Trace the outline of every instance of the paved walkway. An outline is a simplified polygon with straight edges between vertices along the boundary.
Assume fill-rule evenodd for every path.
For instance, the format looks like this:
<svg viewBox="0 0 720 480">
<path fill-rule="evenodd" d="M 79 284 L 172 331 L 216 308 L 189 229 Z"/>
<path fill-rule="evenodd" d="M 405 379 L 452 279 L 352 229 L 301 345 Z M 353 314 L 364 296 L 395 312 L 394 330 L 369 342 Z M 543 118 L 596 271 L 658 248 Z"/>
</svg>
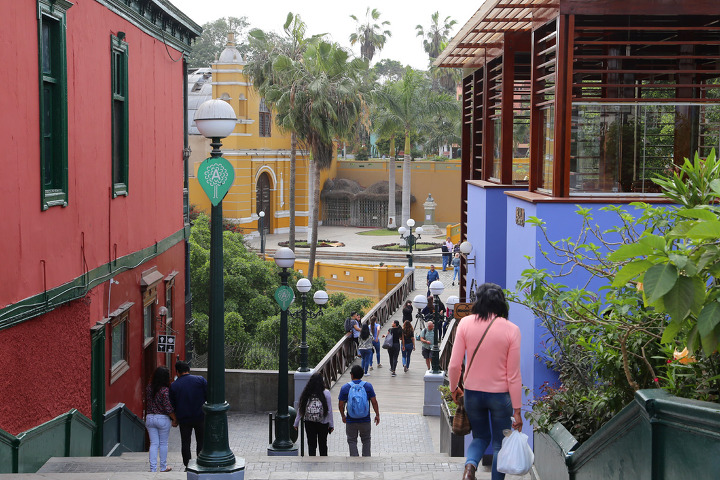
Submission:
<svg viewBox="0 0 720 480">
<path fill-rule="evenodd" d="M 230 449 L 246 461 L 245 480 L 294 480 L 298 479 L 375 480 L 421 479 L 426 480 L 460 480 L 465 458 L 452 458 L 439 453 L 440 417 L 426 417 L 422 415 L 425 363 L 420 351 L 420 343 L 416 341 L 418 350 L 413 352 L 409 372 L 403 372 L 400 360 L 396 378 L 390 376 L 388 353 L 381 352 L 381 369 L 374 360 L 374 368 L 366 379 L 372 383 L 376 392 L 381 414 L 381 424 L 372 427 L 372 457 L 368 459 L 348 457 L 348 449 L 340 416 L 337 411 L 337 397 L 340 387 L 349 380 L 349 372 L 342 376 L 332 390 L 336 431 L 328 438 L 329 457 L 266 457 L 268 442 L 268 416 L 261 414 L 245 415 L 232 413 L 228 416 Z M 148 473 L 147 453 L 134 453 L 112 458 L 53 458 L 36 474 L 12 475 L 0 475 L 0 480 L 100 480 L 185 479 L 180 454 L 180 438 L 178 429 L 171 429 L 168 463 L 174 470 L 168 473 Z M 391 242 L 394 237 L 359 236 L 355 233 L 361 229 L 335 227 L 321 227 L 318 237 L 336 239 L 346 243 L 346 252 L 369 252 L 374 244 Z M 443 273 L 439 267 L 441 281 L 447 286 L 441 297 L 444 302 L 449 295 L 458 295 L 459 287 L 451 285 L 452 268 Z M 416 290 L 409 298 L 426 293 L 425 282 L 428 265 L 420 265 L 416 271 Z M 490 475 L 486 468 L 480 468 L 478 479 L 489 480 Z M 394 319 L 401 319 L 402 315 L 399 310 L 383 328 L 384 334 Z M 522 477 L 506 476 L 507 480 L 518 480 Z M 399 257 L 397 264 L 404 264 L 404 258 Z"/>
</svg>

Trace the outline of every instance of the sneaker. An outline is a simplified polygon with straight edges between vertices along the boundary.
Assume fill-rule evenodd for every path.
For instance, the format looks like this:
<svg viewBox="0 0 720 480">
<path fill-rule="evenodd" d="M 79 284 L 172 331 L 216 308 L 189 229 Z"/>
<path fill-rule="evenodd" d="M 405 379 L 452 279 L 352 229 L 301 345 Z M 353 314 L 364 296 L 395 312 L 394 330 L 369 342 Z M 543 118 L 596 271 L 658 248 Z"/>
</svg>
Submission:
<svg viewBox="0 0 720 480">
<path fill-rule="evenodd" d="M 371 373 L 370 372 L 366 372 L 365 374 L 364 372 L 364 376 L 371 376 Z"/>
<path fill-rule="evenodd" d="M 379 362 L 377 366 L 378 368 L 382 368 L 382 366 Z"/>
<path fill-rule="evenodd" d="M 407 373 L 408 369 L 407 365 L 405 368 L 404 366 L 404 372 Z"/>
<path fill-rule="evenodd" d="M 452 285 L 453 286 L 455 286 L 455 282 L 453 280 Z"/>
<path fill-rule="evenodd" d="M 373 370 L 373 366 L 371 365 L 370 364 L 369 370 L 373 371 L 371 370 Z"/>
<path fill-rule="evenodd" d="M 397 374 L 393 371 L 391 375 L 393 377 L 397 376 L 395 375 Z"/>
</svg>

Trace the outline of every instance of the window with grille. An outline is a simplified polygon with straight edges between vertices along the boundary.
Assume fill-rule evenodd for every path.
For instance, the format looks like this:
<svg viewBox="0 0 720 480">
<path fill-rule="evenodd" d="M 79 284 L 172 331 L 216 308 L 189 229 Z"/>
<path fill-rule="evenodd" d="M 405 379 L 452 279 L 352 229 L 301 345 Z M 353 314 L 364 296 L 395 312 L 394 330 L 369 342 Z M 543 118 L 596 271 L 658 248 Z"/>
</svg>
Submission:
<svg viewBox="0 0 720 480">
<path fill-rule="evenodd" d="M 259 117 L 259 137 L 271 137 L 271 113 L 267 106 L 264 98 L 260 100 Z"/>
</svg>

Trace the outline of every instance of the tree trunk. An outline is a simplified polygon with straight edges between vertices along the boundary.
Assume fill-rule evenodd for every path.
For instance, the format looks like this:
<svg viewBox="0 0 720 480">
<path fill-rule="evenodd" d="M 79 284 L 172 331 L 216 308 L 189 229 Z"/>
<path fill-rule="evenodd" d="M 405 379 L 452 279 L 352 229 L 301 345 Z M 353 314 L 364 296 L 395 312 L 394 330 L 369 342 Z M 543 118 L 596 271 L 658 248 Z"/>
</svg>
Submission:
<svg viewBox="0 0 720 480">
<path fill-rule="evenodd" d="M 312 170 L 312 189 L 313 203 L 311 215 L 312 231 L 310 242 L 310 252 L 307 277 L 311 282 L 313 278 L 316 253 L 318 234 L 319 204 L 319 195 L 320 191 L 319 187 L 320 183 L 320 169 L 316 162 L 313 161 L 314 167 Z"/>
<path fill-rule="evenodd" d="M 407 129 L 405 132 L 405 145 L 403 167 L 402 203 L 402 212 L 401 225 L 404 226 L 410 217 L 410 207 L 411 185 L 411 166 L 410 143 L 410 134 Z"/>
<path fill-rule="evenodd" d="M 314 196 L 313 188 L 314 182 L 314 171 L 318 168 L 314 155 L 308 160 L 309 169 L 307 183 L 307 192 L 308 224 L 306 234 L 306 240 L 310 245 L 313 229 L 312 212 L 313 214 Z"/>
<path fill-rule="evenodd" d="M 393 136 L 390 140 L 389 161 L 389 192 L 388 215 L 388 222 L 387 229 L 395 229 L 399 227 L 396 222 L 395 185 L 395 140 Z"/>
<path fill-rule="evenodd" d="M 295 223 L 296 203 L 295 199 L 296 185 L 296 164 L 297 142 L 297 137 L 295 132 L 291 132 L 290 168 L 289 202 L 289 248 L 294 251 L 295 249 Z"/>
</svg>

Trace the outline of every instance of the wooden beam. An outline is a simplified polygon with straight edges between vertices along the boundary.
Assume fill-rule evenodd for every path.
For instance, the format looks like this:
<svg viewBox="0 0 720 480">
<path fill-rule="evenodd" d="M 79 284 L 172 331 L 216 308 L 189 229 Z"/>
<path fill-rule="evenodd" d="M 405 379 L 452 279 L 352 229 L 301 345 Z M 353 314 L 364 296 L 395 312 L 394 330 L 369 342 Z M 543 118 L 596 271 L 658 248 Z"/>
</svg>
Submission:
<svg viewBox="0 0 720 480">
<path fill-rule="evenodd" d="M 550 8 L 558 8 L 560 7 L 559 3 L 543 3 L 539 4 L 527 3 L 518 4 L 505 3 L 494 6 L 495 9 L 504 9 L 527 8 L 531 9 Z"/>
<path fill-rule="evenodd" d="M 498 43 L 459 43 L 456 47 L 456 49 L 460 49 L 483 48 L 487 49 L 488 48 L 502 48 L 504 45 L 503 41 Z"/>
<path fill-rule="evenodd" d="M 482 19 L 479 23 L 508 23 L 527 22 L 531 22 L 533 18 L 523 17 L 507 17 L 509 18 L 501 17 L 494 18 L 486 18 Z"/>
<path fill-rule="evenodd" d="M 518 32 L 528 32 L 532 30 L 529 28 L 522 28 L 518 29 L 508 28 L 505 29 L 500 28 L 496 29 L 475 29 L 470 31 L 470 33 L 474 34 L 497 33 L 505 33 L 509 31 Z"/>
</svg>

